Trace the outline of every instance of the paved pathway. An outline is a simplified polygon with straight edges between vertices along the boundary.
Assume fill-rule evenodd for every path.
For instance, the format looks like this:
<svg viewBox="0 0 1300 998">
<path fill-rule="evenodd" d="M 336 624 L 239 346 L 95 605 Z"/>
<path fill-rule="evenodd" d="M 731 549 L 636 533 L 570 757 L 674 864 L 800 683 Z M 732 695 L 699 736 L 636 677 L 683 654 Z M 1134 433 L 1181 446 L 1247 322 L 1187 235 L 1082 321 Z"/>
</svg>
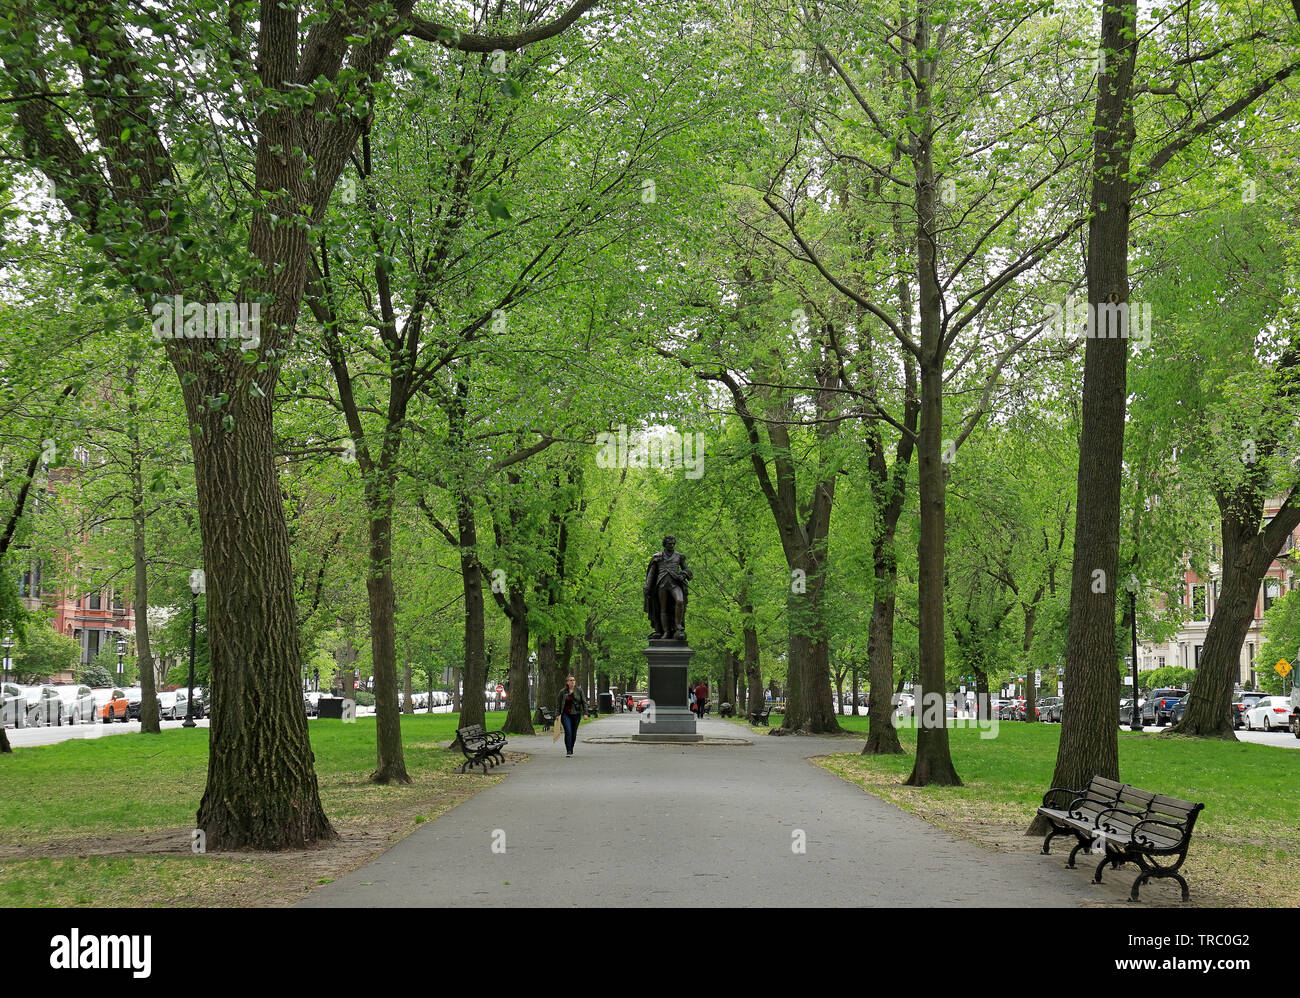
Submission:
<svg viewBox="0 0 1300 998">
<path fill-rule="evenodd" d="M 582 738 L 631 733 L 637 718 L 617 715 L 582 725 L 574 758 L 548 736 L 510 739 L 510 746 L 535 756 L 523 765 L 507 766 L 508 778 L 420 828 L 371 863 L 313 892 L 303 907 L 571 905 L 592 906 L 951 906 L 1014 907 L 1123 903 L 1134 873 L 1109 873 L 1102 887 L 1091 886 L 1089 869 L 1065 870 L 1064 858 L 999 854 L 949 835 L 806 761 L 808 756 L 861 749 L 860 740 L 755 735 L 752 747 L 690 747 L 584 743 Z M 736 736 L 746 730 L 720 720 L 705 720 L 701 733 Z M 793 850 L 803 834 L 807 852 Z"/>
</svg>

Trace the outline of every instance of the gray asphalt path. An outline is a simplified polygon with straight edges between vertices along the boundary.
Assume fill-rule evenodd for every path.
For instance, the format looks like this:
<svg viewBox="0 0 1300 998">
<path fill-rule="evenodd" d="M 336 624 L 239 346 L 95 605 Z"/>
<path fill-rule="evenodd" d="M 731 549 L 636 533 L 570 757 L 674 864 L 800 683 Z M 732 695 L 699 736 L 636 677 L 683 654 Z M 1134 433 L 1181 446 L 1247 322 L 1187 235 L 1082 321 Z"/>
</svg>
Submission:
<svg viewBox="0 0 1300 998">
<path fill-rule="evenodd" d="M 582 725 L 574 758 L 548 736 L 510 739 L 510 748 L 534 754 L 528 763 L 505 767 L 509 777 L 415 831 L 377 859 L 313 892 L 302 907 L 578 905 L 582 906 L 878 906 L 1053 907 L 1123 903 L 1135 872 L 1108 872 L 1105 885 L 1090 885 L 1091 868 L 1066 871 L 1061 854 L 1047 857 L 1000 854 L 954 837 L 809 763 L 808 756 L 861 749 L 860 740 L 754 736 L 752 747 L 699 747 L 587 744 L 581 739 L 634 732 L 636 716 L 617 715 Z M 701 733 L 736 736 L 747 730 L 720 720 L 705 720 Z"/>
</svg>

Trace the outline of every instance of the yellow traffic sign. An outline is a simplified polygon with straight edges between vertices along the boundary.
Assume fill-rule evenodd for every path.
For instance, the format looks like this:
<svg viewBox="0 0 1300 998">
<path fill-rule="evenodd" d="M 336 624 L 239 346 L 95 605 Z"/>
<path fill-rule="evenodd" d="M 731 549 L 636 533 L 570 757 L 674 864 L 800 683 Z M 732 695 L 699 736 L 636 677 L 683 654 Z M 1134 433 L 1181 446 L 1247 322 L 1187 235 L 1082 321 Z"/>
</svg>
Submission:
<svg viewBox="0 0 1300 998">
<path fill-rule="evenodd" d="M 1281 659 L 1274 666 L 1275 671 L 1284 679 L 1292 670 L 1292 667 L 1287 660 Z"/>
</svg>

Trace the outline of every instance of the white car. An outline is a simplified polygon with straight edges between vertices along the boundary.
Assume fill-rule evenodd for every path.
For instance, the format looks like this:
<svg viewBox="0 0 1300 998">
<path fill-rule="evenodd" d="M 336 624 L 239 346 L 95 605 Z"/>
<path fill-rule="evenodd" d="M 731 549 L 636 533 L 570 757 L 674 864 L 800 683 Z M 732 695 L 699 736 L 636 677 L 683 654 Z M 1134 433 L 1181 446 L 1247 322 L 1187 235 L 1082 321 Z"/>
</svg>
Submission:
<svg viewBox="0 0 1300 998">
<path fill-rule="evenodd" d="M 1245 712 L 1245 723 L 1247 730 L 1255 730 L 1261 728 L 1265 731 L 1279 730 L 1288 731 L 1290 712 L 1290 699 L 1286 697 L 1271 696 L 1262 698 L 1252 707 Z"/>
<path fill-rule="evenodd" d="M 172 710 L 172 719 L 179 720 L 185 719 L 189 711 L 188 698 L 188 686 L 174 691 L 175 701 Z M 200 689 L 196 686 L 192 715 L 194 719 L 202 719 L 204 716 L 203 701 Z"/>
<path fill-rule="evenodd" d="M 27 727 L 59 726 L 64 723 L 65 708 L 59 692 L 52 685 L 22 687 L 27 702 Z"/>
<path fill-rule="evenodd" d="M 27 701 L 25 691 L 16 684 L 4 683 L 0 688 L 0 725 L 6 726 L 25 727 L 27 722 Z"/>
<path fill-rule="evenodd" d="M 53 686 L 63 703 L 64 724 L 83 724 L 95 722 L 96 705 L 93 692 L 88 686 L 72 684 Z"/>
<path fill-rule="evenodd" d="M 183 719 L 185 715 L 185 703 L 183 697 L 179 695 L 177 691 L 156 692 L 160 718 L 174 720 Z M 177 712 L 177 703 L 181 706 L 179 714 Z"/>
</svg>

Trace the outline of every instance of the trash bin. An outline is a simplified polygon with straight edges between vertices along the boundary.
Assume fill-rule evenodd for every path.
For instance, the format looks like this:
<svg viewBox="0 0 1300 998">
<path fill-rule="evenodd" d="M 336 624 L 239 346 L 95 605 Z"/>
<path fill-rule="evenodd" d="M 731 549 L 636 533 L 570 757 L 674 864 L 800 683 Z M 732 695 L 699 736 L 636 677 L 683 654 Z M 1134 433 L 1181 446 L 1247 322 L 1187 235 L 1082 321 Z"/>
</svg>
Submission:
<svg viewBox="0 0 1300 998">
<path fill-rule="evenodd" d="M 318 718 L 325 718 L 342 719 L 344 699 L 340 697 L 321 697 L 318 702 Z"/>
<path fill-rule="evenodd" d="M 600 713 L 611 713 L 614 711 L 613 698 L 609 692 L 601 692 L 598 696 L 598 708 Z"/>
</svg>

